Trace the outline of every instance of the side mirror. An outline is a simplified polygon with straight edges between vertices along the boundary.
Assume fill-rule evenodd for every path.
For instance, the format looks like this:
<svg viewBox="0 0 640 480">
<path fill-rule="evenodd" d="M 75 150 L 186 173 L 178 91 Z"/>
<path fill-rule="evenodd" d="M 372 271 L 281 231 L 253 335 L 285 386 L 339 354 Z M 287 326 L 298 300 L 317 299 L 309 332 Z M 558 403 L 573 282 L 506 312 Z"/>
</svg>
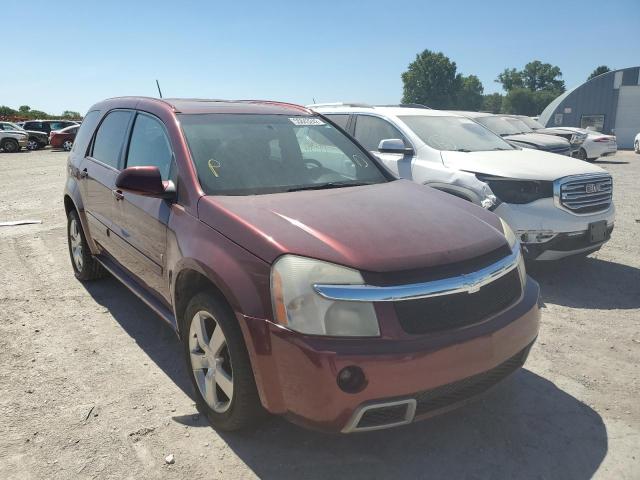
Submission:
<svg viewBox="0 0 640 480">
<path fill-rule="evenodd" d="M 172 181 L 163 181 L 158 167 L 154 166 L 135 166 L 126 168 L 120 172 L 116 179 L 116 187 L 124 191 L 143 196 L 168 199 L 175 197 L 175 187 Z"/>
<path fill-rule="evenodd" d="M 414 152 L 412 148 L 405 146 L 403 140 L 399 139 L 383 139 L 379 144 L 378 148 L 378 152 L 383 153 L 392 153 L 406 155 L 413 155 Z"/>
</svg>

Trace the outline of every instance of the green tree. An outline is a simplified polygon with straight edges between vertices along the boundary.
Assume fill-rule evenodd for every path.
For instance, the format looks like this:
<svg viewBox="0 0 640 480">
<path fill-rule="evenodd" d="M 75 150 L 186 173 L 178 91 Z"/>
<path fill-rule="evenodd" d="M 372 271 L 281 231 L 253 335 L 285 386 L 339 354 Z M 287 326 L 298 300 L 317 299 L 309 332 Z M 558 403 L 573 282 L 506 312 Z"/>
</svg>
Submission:
<svg viewBox="0 0 640 480">
<path fill-rule="evenodd" d="M 587 80 L 589 80 L 600 75 L 611 71 L 609 67 L 604 65 L 601 65 L 596 68 L 589 76 Z"/>
<path fill-rule="evenodd" d="M 81 116 L 79 112 L 65 110 L 62 114 L 60 118 L 77 119 L 81 118 Z"/>
<path fill-rule="evenodd" d="M 565 91 L 565 82 L 561 79 L 562 73 L 559 67 L 547 63 L 543 63 L 538 60 L 535 60 L 526 64 L 522 70 L 518 70 L 514 68 L 506 69 L 498 75 L 496 82 L 501 83 L 505 91 L 509 92 L 515 89 L 525 88 L 531 91 L 552 91 L 557 95 Z"/>
<path fill-rule="evenodd" d="M 24 114 L 28 113 L 31 109 L 28 105 L 21 105 L 18 110 L 19 112 Z"/>
<path fill-rule="evenodd" d="M 456 91 L 456 108 L 463 110 L 469 110 L 476 111 L 481 109 L 483 104 L 483 93 L 484 89 L 482 84 L 478 77 L 474 75 L 465 76 L 459 73 L 456 77 L 457 82 Z"/>
<path fill-rule="evenodd" d="M 535 91 L 525 88 L 514 88 L 505 95 L 502 107 L 503 112 L 506 113 L 531 116 L 539 115 L 550 102 L 557 96 L 556 92 L 544 90 Z"/>
<path fill-rule="evenodd" d="M 482 110 L 488 112 L 497 114 L 502 112 L 502 106 L 504 98 L 502 94 L 498 93 L 494 93 L 492 94 L 488 94 L 483 96 Z"/>
<path fill-rule="evenodd" d="M 509 69 L 505 69 L 502 73 L 500 73 L 495 81 L 502 84 L 503 89 L 508 92 L 515 88 L 523 88 L 524 84 L 522 76 L 522 73 L 514 68 Z"/>
<path fill-rule="evenodd" d="M 461 81 L 456 76 L 456 64 L 440 52 L 433 52 L 428 49 L 417 55 L 415 61 L 409 64 L 407 71 L 403 72 L 401 76 L 403 83 L 403 92 L 402 103 L 417 103 L 426 105 L 433 108 L 440 109 L 453 108 L 456 104 L 456 93 Z"/>
<path fill-rule="evenodd" d="M 15 110 L 7 106 L 1 105 L 0 108 L 0 116 L 12 116 L 17 114 L 18 112 Z"/>
</svg>

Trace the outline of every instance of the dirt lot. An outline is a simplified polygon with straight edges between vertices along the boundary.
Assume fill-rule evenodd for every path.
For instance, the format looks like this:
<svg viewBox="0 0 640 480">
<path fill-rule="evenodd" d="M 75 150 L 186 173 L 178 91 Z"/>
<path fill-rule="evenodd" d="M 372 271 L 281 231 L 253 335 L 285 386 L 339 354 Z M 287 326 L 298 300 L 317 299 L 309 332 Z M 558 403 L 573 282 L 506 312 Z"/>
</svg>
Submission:
<svg viewBox="0 0 640 480">
<path fill-rule="evenodd" d="M 196 413 L 178 342 L 173 333 L 135 297 L 113 279 L 84 285 L 74 279 L 67 252 L 62 198 L 66 153 L 48 151 L 1 154 L 0 220 L 41 219 L 43 224 L 0 228 L 0 410 L 3 420 L 0 436 L 0 478 L 340 478 L 558 478 L 640 478 L 640 188 L 640 157 L 626 151 L 599 163 L 613 174 L 618 216 L 613 240 L 600 252 L 585 260 L 563 262 L 530 272 L 541 283 L 544 306 L 541 333 L 525 368 L 477 403 L 456 412 L 404 428 L 350 436 L 328 436 L 303 430 L 275 417 L 251 434 L 218 434 Z M 168 454 L 176 456 L 174 465 L 164 464 Z"/>
</svg>

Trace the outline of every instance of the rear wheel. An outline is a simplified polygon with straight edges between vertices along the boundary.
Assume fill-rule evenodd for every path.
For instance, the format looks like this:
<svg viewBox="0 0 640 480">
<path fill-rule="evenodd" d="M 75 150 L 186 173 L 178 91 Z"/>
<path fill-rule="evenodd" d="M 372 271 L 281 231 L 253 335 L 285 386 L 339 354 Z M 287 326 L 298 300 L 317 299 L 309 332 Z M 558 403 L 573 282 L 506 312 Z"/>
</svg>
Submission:
<svg viewBox="0 0 640 480">
<path fill-rule="evenodd" d="M 14 153 L 19 151 L 20 147 L 17 141 L 13 139 L 10 138 L 8 139 L 3 140 L 0 146 L 6 153 Z"/>
<path fill-rule="evenodd" d="M 27 149 L 30 150 L 36 150 L 39 148 L 39 144 L 36 140 L 32 139 L 30 139 L 28 140 Z"/>
<path fill-rule="evenodd" d="M 189 368 L 199 410 L 205 414 L 214 428 L 230 431 L 246 428 L 255 424 L 264 414 L 257 390 L 249 358 L 241 331 L 235 317 L 225 304 L 210 294 L 200 293 L 193 297 L 187 306 L 182 325 L 184 354 Z"/>
<path fill-rule="evenodd" d="M 62 145 L 62 147 L 65 151 L 69 151 L 72 149 L 73 145 L 73 141 L 71 140 L 65 140 Z"/>
<path fill-rule="evenodd" d="M 71 210 L 68 214 L 68 223 L 67 228 L 69 253 L 76 278 L 82 281 L 94 280 L 106 276 L 106 271 L 98 261 L 93 257 L 87 244 L 86 238 L 82 228 L 78 214 L 75 210 Z"/>
<path fill-rule="evenodd" d="M 586 150 L 584 148 L 580 148 L 579 152 L 578 150 L 577 158 L 584 161 L 588 161 L 587 154 Z"/>
</svg>

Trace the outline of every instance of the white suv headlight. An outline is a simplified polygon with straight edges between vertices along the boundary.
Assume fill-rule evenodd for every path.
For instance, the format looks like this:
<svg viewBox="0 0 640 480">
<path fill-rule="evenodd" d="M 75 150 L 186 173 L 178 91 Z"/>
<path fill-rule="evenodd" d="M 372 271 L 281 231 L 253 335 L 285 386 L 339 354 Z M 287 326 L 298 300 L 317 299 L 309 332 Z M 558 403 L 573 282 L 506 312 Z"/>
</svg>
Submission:
<svg viewBox="0 0 640 480">
<path fill-rule="evenodd" d="M 366 302 L 353 302 L 328 300 L 317 294 L 313 288 L 313 284 L 352 284 L 363 285 L 364 281 L 360 273 L 356 270 L 326 262 L 293 255 L 284 255 L 275 262 L 271 271 L 271 291 L 275 320 L 280 324 L 301 333 L 318 335 L 339 336 L 380 336 L 379 327 L 373 304 Z"/>
</svg>

